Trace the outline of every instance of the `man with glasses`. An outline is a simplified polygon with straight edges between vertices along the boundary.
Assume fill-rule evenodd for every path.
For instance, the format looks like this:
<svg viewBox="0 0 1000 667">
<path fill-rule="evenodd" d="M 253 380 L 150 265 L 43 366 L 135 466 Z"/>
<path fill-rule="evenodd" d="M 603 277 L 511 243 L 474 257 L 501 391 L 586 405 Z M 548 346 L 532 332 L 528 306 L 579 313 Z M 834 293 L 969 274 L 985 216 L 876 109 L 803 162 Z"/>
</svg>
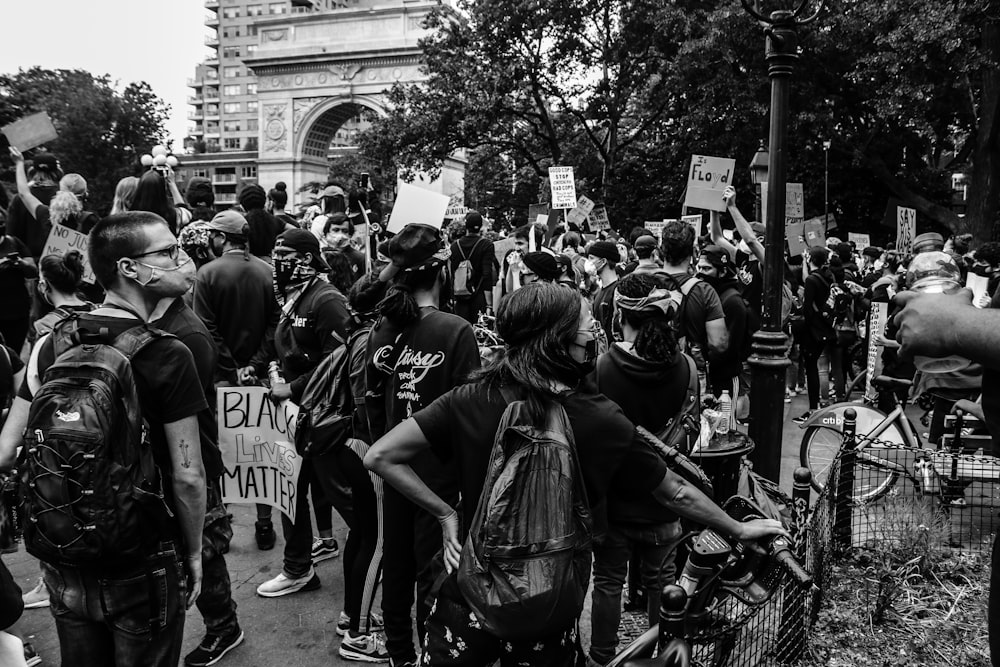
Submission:
<svg viewBox="0 0 1000 667">
<path fill-rule="evenodd" d="M 43 562 L 44 577 L 60 642 L 62 665 L 67 667 L 116 664 L 177 666 L 182 643 L 185 612 L 199 596 L 202 578 L 202 536 L 206 503 L 206 488 L 197 415 L 208 408 L 190 349 L 170 335 L 153 340 L 132 358 L 131 365 L 153 457 L 162 476 L 166 502 L 173 514 L 147 524 L 154 527 L 143 546 L 146 557 L 131 568 L 111 570 Z M 96 225 L 90 234 L 89 261 L 98 281 L 107 291 L 106 301 L 97 310 L 79 316 L 79 325 L 82 331 L 119 335 L 146 322 L 162 299 L 182 296 L 192 284 L 191 260 L 181 252 L 164 219 L 149 212 L 131 212 L 107 217 Z M 0 466 L 10 466 L 27 423 L 32 398 L 46 369 L 56 361 L 50 336 L 37 344 L 26 377 L 0 435 Z"/>
</svg>

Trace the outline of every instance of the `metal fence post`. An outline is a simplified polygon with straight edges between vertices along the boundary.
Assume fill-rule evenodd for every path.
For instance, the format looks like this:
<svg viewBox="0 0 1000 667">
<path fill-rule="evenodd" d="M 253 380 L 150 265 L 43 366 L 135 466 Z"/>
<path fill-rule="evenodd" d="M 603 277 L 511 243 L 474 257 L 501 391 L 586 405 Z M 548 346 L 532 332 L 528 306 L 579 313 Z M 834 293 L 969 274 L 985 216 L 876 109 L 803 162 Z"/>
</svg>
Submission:
<svg viewBox="0 0 1000 667">
<path fill-rule="evenodd" d="M 852 407 L 844 411 L 843 443 L 838 456 L 839 463 L 831 468 L 832 474 L 827 483 L 834 485 L 835 492 L 832 496 L 834 519 L 832 541 L 834 553 L 842 554 L 851 549 L 853 536 L 852 516 L 853 512 L 853 498 L 856 456 L 856 423 L 857 413 Z"/>
<path fill-rule="evenodd" d="M 795 664 L 805 652 L 811 605 L 807 604 L 813 591 L 805 589 L 786 576 L 783 583 L 781 616 L 777 643 L 778 649 L 775 656 L 780 664 Z M 810 538 L 809 523 L 809 503 L 812 473 L 808 468 L 800 467 L 794 471 L 792 498 L 792 523 L 791 530 L 796 558 L 809 569 L 806 562 L 807 544 Z M 815 578 L 819 573 L 813 572 Z"/>
</svg>

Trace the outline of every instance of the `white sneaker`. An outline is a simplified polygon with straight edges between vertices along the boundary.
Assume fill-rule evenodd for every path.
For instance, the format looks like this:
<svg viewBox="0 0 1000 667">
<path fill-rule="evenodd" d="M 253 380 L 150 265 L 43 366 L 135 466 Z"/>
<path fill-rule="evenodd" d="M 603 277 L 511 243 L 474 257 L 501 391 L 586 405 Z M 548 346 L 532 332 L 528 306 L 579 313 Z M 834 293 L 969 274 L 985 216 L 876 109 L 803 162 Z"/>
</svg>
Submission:
<svg viewBox="0 0 1000 667">
<path fill-rule="evenodd" d="M 291 578 L 287 576 L 282 572 L 276 577 L 260 585 L 256 591 L 259 596 L 266 597 L 278 597 L 302 591 L 309 591 L 318 589 L 321 585 L 320 579 L 311 567 L 309 572 L 301 578 Z"/>
<path fill-rule="evenodd" d="M 50 603 L 49 591 L 46 587 L 42 578 L 39 578 L 38 583 L 32 590 L 23 594 L 22 598 L 25 609 L 32 609 L 49 607 Z"/>
<path fill-rule="evenodd" d="M 342 639 L 338 652 L 339 656 L 345 660 L 375 663 L 389 663 L 389 656 L 383 639 L 376 633 L 352 637 L 349 632 Z"/>
</svg>

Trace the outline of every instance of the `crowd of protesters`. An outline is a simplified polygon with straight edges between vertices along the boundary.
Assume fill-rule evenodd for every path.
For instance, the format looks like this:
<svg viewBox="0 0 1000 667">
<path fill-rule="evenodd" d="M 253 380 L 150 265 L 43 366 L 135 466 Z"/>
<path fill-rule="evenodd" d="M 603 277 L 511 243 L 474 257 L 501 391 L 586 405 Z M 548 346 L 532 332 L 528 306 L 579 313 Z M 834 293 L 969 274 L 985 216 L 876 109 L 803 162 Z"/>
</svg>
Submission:
<svg viewBox="0 0 1000 667">
<path fill-rule="evenodd" d="M 233 532 L 220 490 L 222 467 L 214 408 L 216 387 L 266 385 L 272 400 L 300 402 L 323 361 L 342 353 L 353 403 L 351 438 L 302 460 L 294 522 L 282 514 L 283 570 L 256 588 L 261 597 L 285 597 L 322 588 L 315 563 L 341 555 L 345 592 L 336 625 L 342 659 L 403 665 L 572 665 L 582 656 L 576 623 L 564 623 L 526 641 L 510 641 L 481 622 L 455 574 L 471 547 L 470 524 L 490 472 L 491 450 L 510 403 L 523 402 L 524 420 L 545 424 L 554 410 L 569 419 L 587 505 L 594 518 L 593 618 L 587 664 L 604 665 L 616 654 L 623 593 L 655 623 L 661 588 L 674 579 L 682 516 L 749 542 L 784 530 L 776 520 L 736 523 L 633 436 L 637 425 L 657 433 L 693 398 L 708 405 L 730 398 L 737 424 L 748 423 L 753 335 L 763 322 L 764 224 L 745 220 L 729 187 L 722 196 L 728 214 L 709 214 L 706 235 L 687 222 L 671 221 L 656 230 L 589 233 L 573 224 L 502 229 L 474 211 L 445 228 L 415 223 L 386 234 L 377 198 L 358 188 L 331 183 L 301 212 L 289 213 L 287 187 L 244 186 L 235 207 L 217 213 L 210 181 L 192 178 L 182 196 L 169 169 L 154 169 L 119 182 L 110 214 L 104 218 L 86 209 L 87 181 L 80 174 L 62 174 L 53 155 L 38 153 L 29 167 L 14 149 L 18 192 L 6 208 L 0 263 L 0 333 L 4 341 L 0 378 L 10 405 L 0 438 L 0 467 L 14 467 L 32 411 L 65 347 L 62 333 L 71 321 L 81 336 L 155 332 L 131 359 L 139 402 L 171 515 L 124 568 L 41 561 L 39 584 L 19 601 L 25 608 L 51 607 L 65 665 L 177 665 L 186 609 L 196 604 L 206 624 L 204 640 L 182 660 L 190 666 L 213 665 L 244 641 L 225 558 Z M 871 336 L 883 343 L 885 373 L 912 379 L 915 370 L 899 352 L 894 331 L 867 331 L 869 308 L 906 290 L 908 256 L 874 247 L 859 249 L 834 237 L 786 261 L 781 326 L 789 334 L 787 400 L 806 391 L 809 404 L 799 423 L 828 402 L 843 401 Z M 1000 245 L 925 233 L 916 239 L 912 254 L 935 253 L 962 284 L 970 271 L 989 281 L 983 306 L 1000 300 Z M 982 416 L 978 398 L 993 377 L 988 358 L 984 364 L 923 381 L 935 402 L 930 441 L 940 437 L 945 415 L 958 400 Z M 46 236 L 56 223 L 89 235 L 88 262 L 96 281 L 86 282 L 83 254 L 43 255 Z M 270 506 L 259 505 L 254 526 L 257 549 L 270 550 L 279 542 Z M 350 529 L 344 549 L 332 535 L 333 510 Z M 923 311 L 902 319 L 903 327 L 920 327 Z M 910 345 L 940 348 L 917 333 Z"/>
</svg>

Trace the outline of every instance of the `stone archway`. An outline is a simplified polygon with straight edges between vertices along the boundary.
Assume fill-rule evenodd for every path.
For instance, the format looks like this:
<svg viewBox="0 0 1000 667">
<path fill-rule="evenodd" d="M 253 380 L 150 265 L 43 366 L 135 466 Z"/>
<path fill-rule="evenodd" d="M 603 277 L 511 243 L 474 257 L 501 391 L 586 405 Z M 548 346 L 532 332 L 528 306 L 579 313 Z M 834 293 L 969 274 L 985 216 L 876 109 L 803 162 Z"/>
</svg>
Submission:
<svg viewBox="0 0 1000 667">
<path fill-rule="evenodd" d="M 257 75 L 260 123 L 258 182 L 269 188 L 275 181 L 286 181 L 291 192 L 312 181 L 326 180 L 331 142 L 340 128 L 360 112 L 383 114 L 386 91 L 395 83 L 418 83 L 425 78 L 420 69 L 419 39 L 428 34 L 422 23 L 429 12 L 439 6 L 438 0 L 396 0 L 377 5 L 362 0 L 362 6 L 328 11 L 260 18 L 255 24 L 261 41 L 253 55 L 243 60 Z M 451 159 L 431 188 L 450 194 L 463 190 L 464 162 Z"/>
</svg>

